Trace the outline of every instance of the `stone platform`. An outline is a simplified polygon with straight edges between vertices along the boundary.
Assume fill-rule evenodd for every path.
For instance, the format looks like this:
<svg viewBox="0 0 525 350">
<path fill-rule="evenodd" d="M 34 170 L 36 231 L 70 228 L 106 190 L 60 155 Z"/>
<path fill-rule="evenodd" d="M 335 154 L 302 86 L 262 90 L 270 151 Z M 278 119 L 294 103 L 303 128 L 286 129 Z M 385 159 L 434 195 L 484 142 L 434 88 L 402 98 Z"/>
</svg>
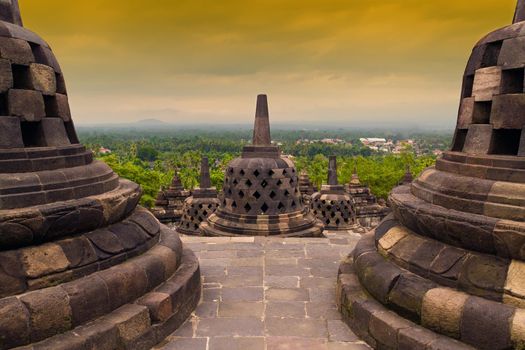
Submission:
<svg viewBox="0 0 525 350">
<path fill-rule="evenodd" d="M 335 304 L 336 282 L 339 264 L 354 248 L 361 235 L 349 231 L 325 232 L 326 238 L 287 238 L 247 237 L 232 238 L 182 237 L 185 246 L 193 250 L 199 258 L 203 283 L 203 297 L 192 317 L 177 331 L 155 349 L 160 350 L 182 349 L 187 350 L 292 350 L 364 350 L 370 348 L 353 333 L 343 322 Z"/>
</svg>

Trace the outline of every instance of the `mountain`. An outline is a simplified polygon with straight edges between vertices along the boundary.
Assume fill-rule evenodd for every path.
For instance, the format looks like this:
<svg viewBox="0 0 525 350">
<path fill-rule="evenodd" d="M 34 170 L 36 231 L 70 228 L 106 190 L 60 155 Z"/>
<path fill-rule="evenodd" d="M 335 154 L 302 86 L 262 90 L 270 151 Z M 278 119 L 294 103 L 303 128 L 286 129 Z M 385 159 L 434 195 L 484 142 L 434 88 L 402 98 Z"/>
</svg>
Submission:
<svg viewBox="0 0 525 350">
<path fill-rule="evenodd" d="M 156 126 L 169 125 L 169 123 L 156 119 L 146 119 L 138 121 L 135 123 L 144 126 Z"/>
</svg>

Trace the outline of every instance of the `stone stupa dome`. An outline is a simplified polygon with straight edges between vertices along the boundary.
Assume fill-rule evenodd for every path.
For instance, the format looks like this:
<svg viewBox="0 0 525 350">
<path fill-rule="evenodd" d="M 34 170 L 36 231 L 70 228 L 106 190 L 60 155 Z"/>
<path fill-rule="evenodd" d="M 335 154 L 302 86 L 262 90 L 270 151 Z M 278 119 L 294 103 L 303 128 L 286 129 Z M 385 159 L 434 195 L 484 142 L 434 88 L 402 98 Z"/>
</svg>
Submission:
<svg viewBox="0 0 525 350">
<path fill-rule="evenodd" d="M 83 349 L 148 349 L 160 342 L 185 321 L 200 299 L 200 272 L 197 257 L 189 250 L 184 248 L 177 233 L 160 224 L 148 211 L 138 205 L 141 195 L 140 185 L 121 179 L 104 163 L 93 159 L 93 154 L 79 143 L 71 116 L 63 73 L 49 45 L 37 35 L 23 27 L 17 0 L 0 0 L 0 349 L 25 348 L 78 350 Z"/>
</svg>

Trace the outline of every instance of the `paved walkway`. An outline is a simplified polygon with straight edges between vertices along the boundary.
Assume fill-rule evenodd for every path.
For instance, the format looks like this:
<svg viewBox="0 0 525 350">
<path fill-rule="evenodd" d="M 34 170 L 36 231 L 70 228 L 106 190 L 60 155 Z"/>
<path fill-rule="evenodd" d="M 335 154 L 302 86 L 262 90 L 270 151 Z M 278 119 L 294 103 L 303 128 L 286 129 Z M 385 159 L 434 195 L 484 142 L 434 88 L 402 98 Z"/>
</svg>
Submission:
<svg viewBox="0 0 525 350">
<path fill-rule="evenodd" d="M 352 232 L 335 233 L 327 232 L 327 239 L 232 238 L 214 238 L 184 237 L 183 241 L 196 252 L 200 260 L 203 280 L 203 296 L 200 304 L 190 319 L 156 349 L 169 350 L 293 350 L 363 350 L 369 348 L 355 336 L 342 321 L 335 304 L 335 284 L 339 263 L 354 247 L 360 236 Z"/>
</svg>

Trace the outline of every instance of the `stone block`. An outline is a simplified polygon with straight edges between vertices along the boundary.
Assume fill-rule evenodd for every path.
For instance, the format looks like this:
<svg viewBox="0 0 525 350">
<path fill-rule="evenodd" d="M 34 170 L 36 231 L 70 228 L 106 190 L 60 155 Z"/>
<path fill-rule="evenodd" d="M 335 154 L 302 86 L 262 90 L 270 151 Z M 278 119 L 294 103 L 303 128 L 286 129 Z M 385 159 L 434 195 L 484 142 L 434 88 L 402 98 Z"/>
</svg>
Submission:
<svg viewBox="0 0 525 350">
<path fill-rule="evenodd" d="M 69 262 L 70 267 L 74 268 L 91 264 L 97 261 L 97 256 L 94 247 L 88 239 L 84 237 L 77 237 L 77 238 L 62 240 L 56 242 L 62 249 Z"/>
<path fill-rule="evenodd" d="M 35 278 L 54 273 L 60 272 L 66 270 L 69 266 L 69 262 L 67 258 L 59 245 L 51 243 L 33 247 L 26 248 L 21 250 L 21 261 L 27 276 L 31 278 Z"/>
<path fill-rule="evenodd" d="M 151 326 L 151 321 L 150 321 L 148 308 L 142 305 L 128 304 L 116 310 L 103 319 L 115 325 L 118 331 L 119 337 L 121 341 L 125 346 L 129 346 L 132 344 L 142 336 L 147 333 Z"/>
<path fill-rule="evenodd" d="M 53 117 L 58 117 L 62 118 L 66 122 L 71 122 L 71 113 L 68 101 L 67 95 L 57 93 L 56 95 L 46 97 L 46 112 L 48 116 Z"/>
<path fill-rule="evenodd" d="M 504 40 L 501 49 L 498 61 L 498 65 L 503 66 L 508 66 L 512 67 L 523 66 L 525 63 L 525 53 L 523 49 L 525 42 L 525 37 L 520 36 L 515 38 Z"/>
<path fill-rule="evenodd" d="M 474 77 L 473 92 L 472 96 L 475 98 L 475 101 L 491 101 L 494 95 L 498 95 L 500 92 L 500 87 L 501 83 L 502 73 L 501 67 L 492 67 L 482 68 L 477 70 Z"/>
<path fill-rule="evenodd" d="M 372 314 L 370 318 L 369 329 L 370 334 L 378 343 L 380 349 L 381 347 L 398 348 L 398 332 L 403 329 L 407 328 L 411 328 L 414 324 L 389 311 L 382 312 L 376 312 Z"/>
<path fill-rule="evenodd" d="M 460 325 L 461 332 L 461 336 L 460 340 L 479 348 L 490 349 L 507 349 L 512 347 L 511 334 L 511 322 L 515 312 L 515 308 L 507 306 L 503 304 L 487 300 L 477 297 L 469 297 L 465 303 Z"/>
<path fill-rule="evenodd" d="M 525 127 L 522 131 L 520 139 L 520 143 L 518 152 L 518 156 L 521 157 L 525 157 Z"/>
<path fill-rule="evenodd" d="M 59 334 L 71 329 L 72 325 L 72 313 L 67 294 L 61 287 L 52 287 L 23 295 L 20 299 L 29 311 L 31 330 L 31 339 L 34 343 L 54 335 Z"/>
<path fill-rule="evenodd" d="M 69 301 L 72 311 L 72 316 L 73 326 L 77 326 L 104 315 L 110 311 L 109 298 L 108 290 L 104 281 L 97 276 L 93 275 L 62 285 L 63 288 L 69 296 Z"/>
<path fill-rule="evenodd" d="M 57 88 L 56 79 L 54 70 L 50 67 L 42 64 L 34 63 L 30 65 L 29 69 L 31 88 L 41 92 L 45 95 L 55 95 Z"/>
<path fill-rule="evenodd" d="M 169 319 L 173 314 L 173 309 L 170 295 L 163 293 L 149 293 L 137 301 L 137 304 L 142 305 L 147 307 L 149 311 L 151 320 L 156 323 L 165 321 Z"/>
<path fill-rule="evenodd" d="M 15 117 L 0 117 L 0 149 L 23 148 L 24 144 L 21 130 L 20 119 Z"/>
<path fill-rule="evenodd" d="M 491 119 L 491 123 L 495 129 L 522 129 L 525 125 L 525 117 L 522 112 L 525 108 L 525 94 L 508 94 L 506 95 L 495 96 L 493 101 Z"/>
<path fill-rule="evenodd" d="M 490 145 L 491 145 L 492 133 L 493 130 L 492 125 L 482 124 L 473 124 L 469 126 L 463 150 L 466 153 L 478 155 L 485 155 L 489 153 Z"/>
<path fill-rule="evenodd" d="M 401 270 L 385 260 L 378 253 L 367 253 L 360 256 L 355 263 L 355 268 L 361 282 L 368 292 L 374 296 L 379 301 L 383 304 L 388 304 L 388 295 L 401 273 Z"/>
<path fill-rule="evenodd" d="M 151 290 L 163 283 L 166 279 L 170 277 L 166 274 L 165 269 L 163 262 L 159 257 L 152 254 L 147 254 L 147 253 L 140 256 L 141 261 L 140 265 L 146 274 L 148 282 L 147 290 Z"/>
<path fill-rule="evenodd" d="M 510 294 L 519 298 L 523 299 L 523 304 L 525 307 L 525 263 L 521 261 L 512 260 L 507 273 L 504 289 L 505 289 L 505 293 Z"/>
<path fill-rule="evenodd" d="M 141 296 L 146 292 L 148 283 L 145 272 L 139 267 L 132 263 L 125 263 L 100 272 L 100 276 L 106 284 L 108 289 L 110 305 L 110 309 L 115 309 Z"/>
<path fill-rule="evenodd" d="M 473 115 L 474 111 L 475 99 L 472 97 L 467 97 L 469 98 L 464 98 L 461 102 L 459 113 L 457 128 L 462 129 L 468 129 L 469 125 L 473 123 Z"/>
<path fill-rule="evenodd" d="M 52 147 L 58 147 L 70 145 L 70 141 L 67 135 L 63 120 L 59 118 L 46 117 L 41 120 L 41 125 L 45 146 Z"/>
<path fill-rule="evenodd" d="M 28 90 L 10 89 L 7 96 L 8 111 L 9 115 L 19 117 L 24 121 L 40 121 L 45 115 L 45 107 L 43 97 L 41 92 Z"/>
<path fill-rule="evenodd" d="M 395 311 L 415 322 L 419 322 L 423 300 L 427 292 L 437 286 L 436 284 L 418 276 L 410 273 L 405 273 L 400 276 L 389 294 L 389 303 Z"/>
<path fill-rule="evenodd" d="M 435 288 L 427 292 L 423 299 L 421 314 L 421 324 L 425 327 L 445 335 L 457 338 L 460 336 L 460 327 L 463 308 L 468 298 L 468 295 L 451 289 L 443 288 Z"/>
<path fill-rule="evenodd" d="M 0 57 L 9 60 L 12 64 L 27 65 L 36 61 L 35 60 L 30 46 L 28 42 L 24 40 L 4 37 L 0 37 Z"/>
<path fill-rule="evenodd" d="M 438 335 L 433 332 L 428 330 L 421 327 L 413 327 L 409 328 L 401 329 L 398 334 L 399 349 L 422 350 L 427 350 L 427 345 L 428 345 L 438 338 Z"/>
<path fill-rule="evenodd" d="M 501 301 L 503 291 L 507 275 L 508 263 L 495 257 L 487 255 L 475 255 L 473 254 L 468 256 L 464 263 L 459 276 L 459 287 L 470 294 L 472 294 L 493 300 Z"/>
<path fill-rule="evenodd" d="M 0 297 L 4 297 L 21 293 L 27 289 L 27 284 L 24 271 L 20 262 L 20 256 L 18 252 L 12 251 L 5 252 L 0 252 Z"/>
<path fill-rule="evenodd" d="M 29 343 L 31 341 L 30 332 L 29 318 L 27 310 L 23 304 L 15 297 L 0 299 L 0 349 L 6 349 L 16 347 Z"/>
<path fill-rule="evenodd" d="M 107 321 L 97 320 L 97 321 L 84 326 L 82 326 L 75 328 L 75 333 L 84 338 L 87 339 L 91 346 L 91 350 L 111 350 L 118 349 L 119 345 L 118 338 L 118 331 L 115 325 Z"/>
<path fill-rule="evenodd" d="M 514 316 L 512 321 L 511 332 L 511 338 L 514 343 L 516 348 L 525 348 L 525 309 L 517 309 Z"/>
<path fill-rule="evenodd" d="M 8 91 L 9 89 L 13 88 L 13 74 L 10 61 L 5 59 L 0 59 L 0 93 L 4 93 Z"/>
</svg>

